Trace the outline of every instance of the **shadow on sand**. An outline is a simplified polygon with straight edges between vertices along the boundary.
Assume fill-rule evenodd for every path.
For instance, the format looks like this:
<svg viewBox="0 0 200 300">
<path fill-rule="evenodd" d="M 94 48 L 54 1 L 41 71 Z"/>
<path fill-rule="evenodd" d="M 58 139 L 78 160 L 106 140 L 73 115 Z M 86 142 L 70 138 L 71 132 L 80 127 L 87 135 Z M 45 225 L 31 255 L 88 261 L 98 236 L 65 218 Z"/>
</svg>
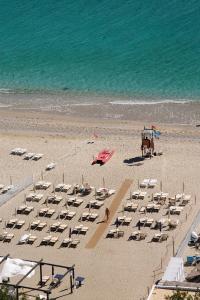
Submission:
<svg viewBox="0 0 200 300">
<path fill-rule="evenodd" d="M 143 161 L 146 159 L 143 157 L 139 156 L 137 157 L 126 159 L 122 162 L 126 164 L 129 166 L 138 166 L 143 165 Z"/>
</svg>

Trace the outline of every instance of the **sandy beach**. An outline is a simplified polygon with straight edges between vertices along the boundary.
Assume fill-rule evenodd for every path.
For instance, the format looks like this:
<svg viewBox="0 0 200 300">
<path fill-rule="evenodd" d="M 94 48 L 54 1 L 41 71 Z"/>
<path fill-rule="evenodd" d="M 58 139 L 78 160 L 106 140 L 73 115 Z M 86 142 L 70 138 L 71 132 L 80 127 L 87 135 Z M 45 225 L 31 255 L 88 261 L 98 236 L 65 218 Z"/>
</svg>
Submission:
<svg viewBox="0 0 200 300">
<path fill-rule="evenodd" d="M 44 191 L 37 191 L 43 194 L 43 199 L 37 203 L 27 202 L 35 208 L 29 215 L 15 214 L 15 210 L 24 203 L 25 195 L 34 190 L 32 184 L 9 201 L 0 208 L 0 232 L 7 231 L 15 233 L 10 243 L 1 242 L 1 256 L 9 253 L 12 257 L 36 260 L 42 258 L 46 261 L 69 265 L 75 264 L 75 274 L 85 277 L 84 285 L 69 295 L 68 287 L 64 284 L 53 292 L 58 299 L 116 299 L 137 300 L 145 298 L 154 280 L 160 278 L 172 252 L 172 240 L 175 239 L 175 251 L 179 245 L 192 221 L 199 209 L 199 161 L 200 150 L 199 146 L 200 130 L 196 126 L 200 120 L 200 106 L 194 103 L 181 104 L 133 105 L 114 105 L 105 103 L 97 106 L 87 105 L 80 105 L 68 106 L 66 110 L 48 109 L 40 109 L 36 102 L 28 107 L 18 102 L 14 103 L 6 97 L 1 95 L 0 124 L 1 153 L 0 160 L 1 166 L 0 173 L 1 183 L 5 185 L 10 184 L 10 176 L 14 185 L 24 182 L 28 178 L 32 177 L 34 182 L 41 180 L 41 176 L 52 184 L 50 188 Z M 80 224 L 80 217 L 83 212 L 88 210 L 86 206 L 90 200 L 94 200 L 94 189 L 90 195 L 83 197 L 83 203 L 78 207 L 69 207 L 77 213 L 72 220 L 63 220 L 69 227 L 62 233 L 51 233 L 58 238 L 58 242 L 53 246 L 40 246 L 41 239 L 49 234 L 49 226 L 58 221 L 59 212 L 65 208 L 65 201 L 71 196 L 63 193 L 57 193 L 64 198 L 59 205 L 48 204 L 49 208 L 56 209 L 52 218 L 38 217 L 38 210 L 42 207 L 46 207 L 45 198 L 52 193 L 53 187 L 63 181 L 63 172 L 65 183 L 72 185 L 76 183 L 81 184 L 82 180 L 97 189 L 103 186 L 103 180 L 107 188 L 116 190 L 115 194 L 105 200 L 103 205 L 100 209 L 91 211 L 98 213 L 98 218 L 93 222 L 81 222 L 89 228 L 86 235 L 72 235 L 81 241 L 76 249 L 66 248 L 60 248 L 61 241 L 68 236 L 68 229 Z M 179 224 L 175 230 L 167 231 L 169 236 L 167 242 L 157 243 L 150 242 L 153 236 L 158 231 L 145 227 L 140 230 L 148 235 L 143 241 L 128 241 L 130 234 L 137 229 L 136 225 L 139 219 L 143 217 L 153 218 L 157 220 L 166 216 L 166 205 L 162 206 L 158 213 L 151 213 L 141 214 L 138 209 L 150 202 L 153 193 L 160 191 L 160 182 L 162 182 L 162 190 L 172 196 L 182 192 L 184 182 L 184 192 L 191 195 L 191 201 L 183 210 L 180 215 L 170 216 L 174 220 L 179 219 Z M 115 227 L 114 223 L 117 216 L 123 215 L 123 207 L 133 191 L 138 190 L 138 182 L 146 178 L 156 178 L 159 182 L 154 189 L 144 189 L 147 193 L 144 200 L 132 200 L 139 205 L 136 212 L 124 212 L 133 219 L 129 226 L 119 226 L 124 232 L 124 237 L 117 239 L 106 238 L 108 231 Z M 141 157 L 141 131 L 145 125 L 150 127 L 153 121 L 162 133 L 161 138 L 155 141 L 156 150 L 163 150 L 163 155 L 140 161 L 136 158 Z M 105 214 L 105 207 L 110 207 L 125 180 L 130 180 L 132 183 L 123 197 L 115 214 L 109 220 L 103 234 L 94 248 L 86 247 L 103 219 Z M 30 230 L 38 238 L 33 245 L 18 245 L 18 241 L 23 234 L 29 232 L 29 224 L 37 218 L 47 222 L 47 226 L 41 231 Z M 28 152 L 43 153 L 42 159 L 36 162 L 23 160 L 23 156 L 19 157 L 10 155 L 10 151 L 17 147 L 26 148 Z M 115 149 L 114 156 L 103 166 L 91 165 L 94 156 L 104 148 Z M 26 224 L 20 229 L 5 229 L 5 221 L 13 218 L 24 219 Z M 44 167 L 51 162 L 55 162 L 56 166 L 54 170 L 46 172 Z M 27 282 L 37 282 L 34 277 Z M 156 277 L 153 276 L 155 270 Z"/>
</svg>

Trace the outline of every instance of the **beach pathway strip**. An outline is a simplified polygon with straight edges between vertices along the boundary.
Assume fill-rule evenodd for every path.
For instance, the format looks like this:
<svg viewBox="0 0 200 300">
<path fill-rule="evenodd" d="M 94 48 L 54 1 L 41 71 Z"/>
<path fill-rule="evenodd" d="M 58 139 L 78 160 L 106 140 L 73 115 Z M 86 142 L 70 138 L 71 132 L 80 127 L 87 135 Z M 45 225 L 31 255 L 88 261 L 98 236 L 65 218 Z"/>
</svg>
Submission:
<svg viewBox="0 0 200 300">
<path fill-rule="evenodd" d="M 86 248 L 90 249 L 95 247 L 103 234 L 109 225 L 119 206 L 121 202 L 131 185 L 133 181 L 129 179 L 125 179 L 125 180 L 122 184 L 119 190 L 115 196 L 109 208 L 109 211 L 110 213 L 108 221 L 105 221 L 100 224 L 89 241 L 86 245 Z"/>
</svg>

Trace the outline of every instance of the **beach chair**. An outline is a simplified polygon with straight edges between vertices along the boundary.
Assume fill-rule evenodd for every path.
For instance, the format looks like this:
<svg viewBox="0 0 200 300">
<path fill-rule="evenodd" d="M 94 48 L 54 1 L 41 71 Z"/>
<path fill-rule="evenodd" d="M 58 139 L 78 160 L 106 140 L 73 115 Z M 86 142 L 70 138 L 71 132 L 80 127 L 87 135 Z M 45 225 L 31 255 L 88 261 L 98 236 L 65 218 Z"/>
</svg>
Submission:
<svg viewBox="0 0 200 300">
<path fill-rule="evenodd" d="M 157 183 L 157 179 L 150 179 L 149 183 L 148 184 L 148 188 L 154 188 L 155 187 Z"/>
<path fill-rule="evenodd" d="M 58 205 L 63 199 L 63 197 L 59 196 L 56 195 L 52 202 L 53 204 L 57 204 Z"/>
<path fill-rule="evenodd" d="M 116 229 L 110 229 L 107 234 L 106 237 L 107 238 L 113 238 L 116 231 Z"/>
<path fill-rule="evenodd" d="M 29 215 L 34 209 L 34 207 L 30 206 L 29 206 L 25 208 L 23 212 L 23 214 Z"/>
<path fill-rule="evenodd" d="M 138 198 L 140 194 L 140 190 L 136 190 L 138 191 L 134 191 L 132 194 L 132 198 L 134 199 L 138 199 Z"/>
<path fill-rule="evenodd" d="M 48 164 L 45 169 L 47 171 L 49 171 L 55 168 L 56 164 L 52 162 L 53 163 Z"/>
<path fill-rule="evenodd" d="M 35 194 L 34 198 L 33 199 L 34 202 L 39 202 L 41 199 L 42 201 L 43 195 L 44 194 Z"/>
<path fill-rule="evenodd" d="M 76 197 L 69 197 L 68 201 L 67 199 L 67 203 L 69 206 L 73 205 L 76 200 Z"/>
<path fill-rule="evenodd" d="M 67 216 L 69 212 L 69 210 L 63 210 L 59 213 L 59 217 L 62 219 L 66 219 Z"/>
<path fill-rule="evenodd" d="M 42 277 L 42 278 L 40 282 L 39 283 L 40 286 L 45 286 L 48 281 L 50 280 L 50 276 L 46 275 L 45 275 L 43 276 Z"/>
<path fill-rule="evenodd" d="M 46 182 L 44 181 L 42 185 L 42 189 L 46 190 L 47 189 L 51 186 L 51 182 Z"/>
<path fill-rule="evenodd" d="M 60 274 L 55 274 L 53 277 L 51 284 L 50 282 L 50 287 L 53 288 L 55 288 L 59 286 L 61 282 L 61 281 L 64 277 L 64 275 Z"/>
<path fill-rule="evenodd" d="M 55 188 L 56 193 L 57 192 L 61 192 L 63 187 L 64 187 L 65 184 L 63 183 L 58 184 Z"/>
<path fill-rule="evenodd" d="M 146 233 L 143 233 L 139 231 L 136 231 L 134 232 L 130 235 L 129 240 L 133 240 L 140 241 L 145 239 L 147 235 Z"/>
<path fill-rule="evenodd" d="M 49 242 L 48 244 L 51 246 L 54 246 L 57 241 L 58 241 L 58 237 L 52 237 Z"/>
<path fill-rule="evenodd" d="M 57 231 L 58 228 L 61 224 L 61 222 L 57 222 L 53 224 L 50 226 L 50 231 Z"/>
<path fill-rule="evenodd" d="M 34 230 L 34 228 L 35 230 L 40 223 L 40 220 L 36 220 L 34 221 L 30 224 L 30 228 Z"/>
<path fill-rule="evenodd" d="M 14 234 L 12 233 L 7 233 L 3 241 L 4 242 L 11 242 L 11 241 L 14 236 Z"/>
<path fill-rule="evenodd" d="M 77 207 L 79 206 L 83 203 L 83 199 L 76 199 L 73 204 L 76 208 Z"/>
<path fill-rule="evenodd" d="M 22 205 L 18 207 L 17 210 L 17 214 L 22 214 L 25 210 L 27 207 L 27 205 Z"/>
<path fill-rule="evenodd" d="M 149 227 L 153 224 L 154 220 L 154 219 L 147 219 L 145 225 L 147 227 Z"/>
<path fill-rule="evenodd" d="M 43 157 L 43 154 L 39 153 L 35 154 L 32 158 L 32 160 L 37 161 Z"/>
<path fill-rule="evenodd" d="M 19 220 L 15 218 L 16 219 L 11 219 L 7 222 L 6 227 L 9 228 L 13 228 L 17 222 Z"/>
<path fill-rule="evenodd" d="M 67 193 L 68 191 L 72 186 L 69 184 L 65 184 L 62 188 L 61 192 Z"/>
<path fill-rule="evenodd" d="M 37 236 L 33 235 L 29 235 L 26 242 L 28 244 L 32 244 L 37 240 Z"/>
<path fill-rule="evenodd" d="M 125 219 L 125 215 L 121 215 L 123 216 L 118 216 L 115 221 L 115 224 L 122 225 Z"/>
<path fill-rule="evenodd" d="M 77 213 L 73 211 L 69 211 L 65 218 L 69 220 L 71 220 L 76 214 Z"/>
<path fill-rule="evenodd" d="M 24 224 L 25 224 L 25 220 L 20 220 L 16 222 L 14 226 L 14 228 L 21 229 Z"/>
<path fill-rule="evenodd" d="M 147 218 L 140 218 L 136 226 L 138 226 L 140 223 L 140 226 L 145 226 L 146 222 L 147 222 Z"/>
<path fill-rule="evenodd" d="M 47 225 L 47 223 L 45 222 L 40 222 L 35 229 L 40 231 L 44 229 Z"/>
<path fill-rule="evenodd" d="M 26 197 L 26 201 L 32 201 L 34 199 L 35 195 L 35 193 L 31 193 L 33 192 L 29 193 Z"/>
<path fill-rule="evenodd" d="M 93 222 L 97 219 L 99 215 L 96 213 L 89 213 L 89 216 L 88 214 L 87 220 Z"/>
<path fill-rule="evenodd" d="M 72 241 L 72 239 L 70 238 L 67 238 L 63 239 L 63 240 L 60 246 L 61 247 L 68 247 L 68 246 Z"/>
<path fill-rule="evenodd" d="M 130 212 L 132 208 L 132 204 L 134 204 L 130 201 L 126 202 L 126 204 L 124 206 L 124 211 L 129 211 Z"/>
<path fill-rule="evenodd" d="M 55 212 L 55 209 L 48 209 L 48 210 L 45 215 L 45 217 L 50 217 L 48 218 L 52 217 Z"/>
<path fill-rule="evenodd" d="M 45 203 L 47 202 L 48 203 L 53 203 L 54 198 L 55 200 L 55 195 L 50 195 L 52 196 L 49 196 L 46 198 Z"/>
<path fill-rule="evenodd" d="M 98 209 L 104 205 L 104 203 L 102 202 L 97 200 L 97 202 L 96 200 L 93 207 L 96 209 Z"/>
<path fill-rule="evenodd" d="M 52 237 L 51 235 L 44 237 L 41 242 L 40 245 L 48 245 Z"/>
<path fill-rule="evenodd" d="M 136 212 L 138 207 L 138 203 L 134 203 L 130 201 L 128 201 L 124 206 L 124 211 L 132 212 Z"/>
<path fill-rule="evenodd" d="M 88 218 L 90 213 L 88 212 L 83 212 L 81 215 L 80 220 L 84 221 L 88 219 L 86 218 Z"/>
<path fill-rule="evenodd" d="M 72 229 L 72 234 L 79 234 L 81 232 L 81 228 L 84 226 L 81 224 L 76 226 Z"/>
<path fill-rule="evenodd" d="M 132 221 L 132 217 L 125 217 L 124 221 L 123 221 L 122 225 L 128 225 L 126 226 L 130 225 L 131 221 Z"/>
<path fill-rule="evenodd" d="M 66 228 L 67 230 L 68 225 L 66 224 L 60 224 L 57 229 L 58 232 L 63 232 Z"/>
<path fill-rule="evenodd" d="M 159 242 L 166 241 L 168 238 L 168 234 L 164 233 L 157 233 L 153 236 L 152 241 L 155 242 Z"/>
<path fill-rule="evenodd" d="M 0 234 L 0 241 L 4 241 L 5 238 L 8 233 L 9 232 L 4 231 L 4 232 Z"/>
<path fill-rule="evenodd" d="M 144 200 L 145 196 L 146 196 L 147 192 L 143 192 L 141 190 L 138 196 L 138 199 Z"/>
<path fill-rule="evenodd" d="M 39 216 L 45 216 L 49 209 L 47 208 L 41 208 L 39 212 Z"/>
<path fill-rule="evenodd" d="M 89 228 L 85 226 L 82 226 L 80 231 L 80 235 L 81 234 L 85 235 L 87 232 Z"/>
<path fill-rule="evenodd" d="M 146 208 L 147 207 L 143 206 L 139 209 L 139 212 L 143 214 L 146 213 Z"/>
<path fill-rule="evenodd" d="M 28 239 L 30 235 L 31 234 L 25 234 L 21 236 L 18 243 L 19 245 L 26 244 Z"/>
<path fill-rule="evenodd" d="M 71 248 L 76 248 L 77 246 L 80 242 L 81 241 L 77 239 L 73 239 L 69 244 L 68 247 Z"/>
<path fill-rule="evenodd" d="M 154 207 L 154 203 L 151 203 L 147 204 L 146 208 L 146 212 L 151 213 L 153 212 Z"/>
<path fill-rule="evenodd" d="M 106 237 L 109 238 L 119 238 L 124 236 L 124 231 L 120 230 L 118 228 L 116 229 L 110 229 L 109 232 L 108 232 Z"/>
<path fill-rule="evenodd" d="M 151 179 L 144 179 L 140 184 L 140 188 L 144 188 L 148 187 L 150 180 Z"/>
</svg>

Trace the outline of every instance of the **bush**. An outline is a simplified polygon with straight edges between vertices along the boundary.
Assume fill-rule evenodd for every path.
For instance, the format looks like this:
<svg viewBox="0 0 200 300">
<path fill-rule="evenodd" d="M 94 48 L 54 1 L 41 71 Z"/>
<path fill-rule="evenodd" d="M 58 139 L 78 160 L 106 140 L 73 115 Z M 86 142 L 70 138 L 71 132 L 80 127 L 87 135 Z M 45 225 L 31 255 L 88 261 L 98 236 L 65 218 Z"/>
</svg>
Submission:
<svg viewBox="0 0 200 300">
<path fill-rule="evenodd" d="M 196 292 L 194 296 L 188 294 L 190 293 L 183 291 L 177 291 L 175 292 L 174 292 L 172 296 L 166 296 L 165 299 L 168 300 L 200 300 L 200 295 L 199 291 L 197 294 Z"/>
</svg>

